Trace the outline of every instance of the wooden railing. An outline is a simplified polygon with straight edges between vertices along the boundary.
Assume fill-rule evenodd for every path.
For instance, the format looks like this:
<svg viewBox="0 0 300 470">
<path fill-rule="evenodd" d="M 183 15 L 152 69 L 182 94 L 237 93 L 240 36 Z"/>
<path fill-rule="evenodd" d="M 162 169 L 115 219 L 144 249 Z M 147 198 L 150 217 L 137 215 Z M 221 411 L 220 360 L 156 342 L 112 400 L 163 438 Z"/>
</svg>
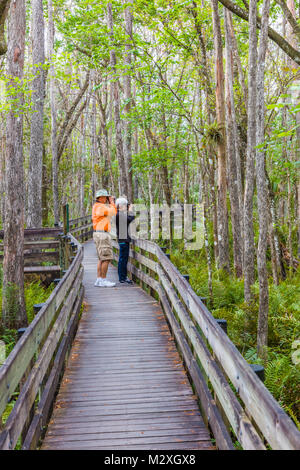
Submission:
<svg viewBox="0 0 300 470">
<path fill-rule="evenodd" d="M 91 217 L 90 215 L 79 218 L 70 220 L 69 223 L 69 230 L 72 235 L 79 241 L 82 243 L 86 241 L 92 237 L 93 232 L 93 228 L 91 222 Z"/>
<path fill-rule="evenodd" d="M 143 288 L 160 301 L 181 354 L 198 398 L 202 413 L 213 434 L 219 449 L 234 449 L 233 440 L 238 441 L 243 449 L 252 449 L 263 450 L 270 447 L 274 449 L 300 449 L 300 433 L 292 421 L 279 405 L 248 364 L 191 287 L 189 283 L 172 263 L 168 257 L 156 243 L 145 240 L 135 240 L 130 251 L 128 269 Z M 115 261 L 118 259 L 118 243 L 113 241 Z"/>
<path fill-rule="evenodd" d="M 51 272 L 59 272 L 60 268 L 59 266 L 60 262 L 60 247 L 61 245 L 60 236 L 62 232 L 62 228 L 58 227 L 56 228 L 51 228 L 29 229 L 24 230 L 24 270 L 25 274 L 32 274 L 34 273 L 39 274 Z M 0 263 L 2 263 L 4 251 L 3 238 L 3 231 L 0 229 Z M 47 262 L 49 266 L 45 266 Z"/>
<path fill-rule="evenodd" d="M 83 298 L 83 288 L 82 284 L 83 270 L 81 263 L 83 256 L 83 246 L 69 233 L 68 235 L 60 235 L 63 239 L 62 268 L 68 266 L 62 278 L 36 316 L 19 340 L 11 353 L 0 368 L 0 416 L 2 420 L 2 429 L 0 435 L 0 449 L 12 449 L 16 448 L 29 449 L 36 448 L 44 427 L 47 423 L 58 384 L 77 326 Z M 17 398 L 7 419 L 4 424 L 2 419 L 17 394 Z M 53 229 L 52 235 L 57 230 L 61 234 L 61 229 Z"/>
</svg>

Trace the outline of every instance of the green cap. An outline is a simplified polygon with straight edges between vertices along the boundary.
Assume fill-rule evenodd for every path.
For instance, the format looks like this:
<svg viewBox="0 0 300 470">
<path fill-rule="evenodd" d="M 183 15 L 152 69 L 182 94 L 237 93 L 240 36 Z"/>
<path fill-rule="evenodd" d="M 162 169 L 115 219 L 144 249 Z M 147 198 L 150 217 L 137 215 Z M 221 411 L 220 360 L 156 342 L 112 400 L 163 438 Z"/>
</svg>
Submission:
<svg viewBox="0 0 300 470">
<path fill-rule="evenodd" d="M 100 191 L 99 189 L 96 193 L 96 199 L 102 196 L 110 197 L 109 196 L 109 195 L 107 191 L 108 190 L 102 189 Z"/>
</svg>

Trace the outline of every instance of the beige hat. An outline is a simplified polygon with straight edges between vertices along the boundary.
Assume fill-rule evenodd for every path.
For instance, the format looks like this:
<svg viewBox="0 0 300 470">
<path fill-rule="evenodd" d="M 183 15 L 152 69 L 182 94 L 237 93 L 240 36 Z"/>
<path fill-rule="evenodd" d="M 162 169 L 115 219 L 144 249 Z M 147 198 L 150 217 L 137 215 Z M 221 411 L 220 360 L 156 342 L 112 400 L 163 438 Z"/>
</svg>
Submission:
<svg viewBox="0 0 300 470">
<path fill-rule="evenodd" d="M 108 190 L 102 189 L 100 191 L 99 189 L 96 193 L 96 200 L 99 197 L 104 196 L 108 197 L 111 195 L 106 191 Z"/>
</svg>

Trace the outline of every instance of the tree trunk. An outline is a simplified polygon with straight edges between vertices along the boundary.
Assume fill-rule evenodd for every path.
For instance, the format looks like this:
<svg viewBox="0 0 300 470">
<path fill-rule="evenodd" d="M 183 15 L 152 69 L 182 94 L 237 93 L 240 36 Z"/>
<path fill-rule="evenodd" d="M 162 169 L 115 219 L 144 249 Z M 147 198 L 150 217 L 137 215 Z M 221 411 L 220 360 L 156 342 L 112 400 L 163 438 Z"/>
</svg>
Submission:
<svg viewBox="0 0 300 470">
<path fill-rule="evenodd" d="M 269 221 L 269 242 L 271 254 L 272 274 L 273 278 L 273 282 L 275 285 L 279 285 L 278 268 L 276 254 L 274 239 L 274 233 L 273 226 L 270 220 Z M 269 219 L 270 217 L 270 209 L 269 211 Z"/>
<path fill-rule="evenodd" d="M 297 187 L 295 205 L 298 209 L 296 214 L 297 236 L 297 242 L 298 246 L 297 251 L 298 256 L 300 257 L 300 197 L 300 179 L 298 174 L 297 182 L 296 183 Z M 296 139 L 295 160 L 298 161 L 300 160 L 300 113 L 299 111 L 295 113 L 296 117 Z M 296 36 L 294 31 L 289 22 L 287 24 L 287 35 L 290 43 L 299 51 L 299 34 Z M 299 89 L 300 81 L 298 78 L 295 82 L 295 89 L 293 98 L 294 100 L 293 105 L 295 106 L 299 105 L 300 97 L 300 93 Z M 287 7 L 295 21 L 297 21 L 296 13 L 295 8 L 295 0 L 287 0 Z M 297 63 L 292 60 L 289 60 L 291 69 L 297 69 L 298 67 Z M 291 261 L 291 270 L 293 265 L 293 253 L 294 252 L 290 251 Z M 292 207 L 288 206 L 288 214 L 290 215 Z M 289 229 L 291 232 L 291 220 L 289 220 Z M 289 250 L 292 250 L 292 242 L 290 242 L 290 246 Z M 291 239 L 291 233 L 290 236 Z"/>
<path fill-rule="evenodd" d="M 49 200 L 47 190 L 48 192 L 48 184 L 49 186 L 48 180 L 47 169 L 46 160 L 46 156 L 45 147 L 43 153 L 44 159 L 43 163 L 42 176 L 42 225 L 47 227 L 49 224 Z"/>
<path fill-rule="evenodd" d="M 43 4 L 42 0 L 32 0 L 32 34 L 33 74 L 36 75 L 32 83 L 32 108 L 29 169 L 28 174 L 28 195 L 27 218 L 27 227 L 42 227 L 42 178 L 43 156 L 43 132 L 44 128 L 43 123 L 44 108 L 45 88 L 45 73 L 43 67 L 45 61 L 44 40 L 44 27 Z"/>
<path fill-rule="evenodd" d="M 299 259 L 300 257 L 300 182 L 299 180 L 297 187 L 297 192 L 296 211 L 296 218 L 298 221 L 298 231 L 297 235 L 298 239 L 298 244 L 297 255 Z"/>
<path fill-rule="evenodd" d="M 247 109 L 248 103 L 248 94 L 246 85 L 244 72 L 242 66 L 238 51 L 238 47 L 233 26 L 231 11 L 230 13 L 228 9 L 229 15 L 229 20 L 231 39 L 231 43 L 232 49 L 236 64 L 237 64 L 238 72 L 240 85 L 243 92 L 243 96 L 245 104 L 246 109 Z"/>
<path fill-rule="evenodd" d="M 209 180 L 210 195 L 209 200 L 210 202 L 208 208 L 210 212 L 213 223 L 213 228 L 214 250 L 214 255 L 215 263 L 217 263 L 218 257 L 218 218 L 217 195 L 216 172 L 216 168 L 215 160 L 211 146 L 208 146 L 208 155 L 210 162 L 208 170 L 209 174 L 208 176 Z"/>
<path fill-rule="evenodd" d="M 1 0 L 0 3 L 0 56 L 5 54 L 7 51 L 7 45 L 5 39 L 5 24 L 8 11 L 9 10 L 10 0 Z"/>
<path fill-rule="evenodd" d="M 83 210 L 82 208 L 83 204 L 82 199 L 82 187 L 83 185 L 82 178 L 83 180 L 82 171 L 83 160 L 82 155 L 82 136 L 84 124 L 84 116 L 82 115 L 80 119 L 80 133 L 78 139 L 78 143 L 77 148 L 78 153 L 77 157 L 78 159 L 77 180 L 77 208 L 78 216 L 81 217 L 82 215 Z"/>
<path fill-rule="evenodd" d="M 134 180 L 134 201 L 136 201 L 140 196 L 139 197 L 140 191 L 140 175 L 137 173 L 135 173 Z M 137 127 L 134 131 L 134 153 L 137 155 L 139 151 L 139 143 L 138 130 Z"/>
<path fill-rule="evenodd" d="M 246 302 L 251 302 L 252 296 L 251 287 L 255 280 L 255 274 L 254 259 L 255 255 L 254 244 L 253 219 L 254 176 L 255 170 L 255 166 L 256 126 L 256 103 L 257 45 L 256 27 L 257 5 L 257 0 L 250 0 L 249 11 L 249 34 L 248 85 L 248 117 L 247 140 L 247 152 L 246 167 L 245 184 L 244 207 L 244 259 L 243 263 L 244 269 L 244 293 Z"/>
<path fill-rule="evenodd" d="M 139 173 L 135 172 L 134 179 L 134 186 L 133 184 L 134 190 L 134 201 L 136 201 L 140 196 L 140 190 L 141 190 L 140 186 L 140 182 L 141 176 Z M 139 138 L 138 129 L 139 128 L 135 127 L 134 132 L 134 153 L 136 156 L 139 152 Z M 134 103 L 136 100 L 136 81 L 134 81 L 133 86 L 133 93 Z"/>
<path fill-rule="evenodd" d="M 118 81 L 116 75 L 116 55 L 113 44 L 114 42 L 114 28 L 112 8 L 112 4 L 110 2 L 107 4 L 108 24 L 110 35 L 110 63 L 113 75 L 111 84 L 113 92 L 114 112 L 115 129 L 116 141 L 116 152 L 119 165 L 120 178 L 119 179 L 119 186 L 120 194 L 128 195 L 128 187 L 126 175 L 126 170 L 124 154 L 124 150 L 122 134 L 122 127 L 120 115 L 120 101 L 119 86 Z"/>
<path fill-rule="evenodd" d="M 3 129 L 1 125 L 0 133 L 1 131 L 0 144 L 0 217 L 2 225 L 3 227 L 4 223 L 5 213 L 4 207 L 5 197 L 5 163 L 6 145 L 6 141 L 4 133 L 4 127 L 3 125 Z"/>
<path fill-rule="evenodd" d="M 54 40 L 55 34 L 53 16 L 53 9 L 52 0 L 48 0 L 48 56 L 51 64 L 50 67 L 49 88 L 50 96 L 51 120 L 51 141 L 52 163 L 52 177 L 53 199 L 54 222 L 57 226 L 59 223 L 59 197 L 58 174 L 58 156 L 57 133 L 57 117 L 55 95 L 55 70 L 52 57 L 54 52 Z"/>
<path fill-rule="evenodd" d="M 6 139 L 7 149 L 5 171 L 5 211 L 4 236 L 3 281 L 2 322 L 5 327 L 18 329 L 27 325 L 27 318 L 25 309 L 24 288 L 24 183 L 23 150 L 23 115 L 21 111 L 24 101 L 23 95 L 19 87 L 23 80 L 26 20 L 25 0 L 17 0 L 11 4 L 9 16 L 7 61 L 7 73 L 10 79 L 7 85 L 8 95 L 14 89 L 14 94 L 8 99 L 10 107 L 7 116 L 6 126 L 7 130 Z"/>
<path fill-rule="evenodd" d="M 109 173 L 111 190 L 114 195 L 115 193 L 115 186 L 113 173 L 112 166 L 111 143 L 111 126 L 107 131 L 108 125 L 106 115 L 106 108 L 104 105 L 100 94 L 98 94 L 98 100 L 100 111 L 100 123 L 103 136 L 102 143 L 102 150 L 106 166 L 107 166 Z M 109 117 L 110 121 L 112 119 L 111 112 L 109 111 L 110 116 Z M 111 101 L 109 105 L 111 109 Z M 107 88 L 106 91 L 107 94 Z"/>
<path fill-rule="evenodd" d="M 293 60 L 300 66 L 300 52 L 296 49 L 279 34 L 273 29 L 269 25 L 268 30 L 268 34 L 271 39 Z M 250 28 L 250 23 L 254 24 L 254 19 L 253 16 L 250 22 L 250 16 L 249 11 L 251 11 L 251 6 L 246 9 L 240 7 L 230 0 L 219 0 L 223 5 L 235 14 L 241 18 L 249 22 L 249 30 Z M 262 21 L 258 14 L 256 18 L 257 22 L 257 27 L 260 28 L 262 27 Z M 247 4 L 246 0 L 245 1 L 246 5 Z"/>
<path fill-rule="evenodd" d="M 266 260 L 266 254 L 268 239 L 268 195 L 265 165 L 265 153 L 264 149 L 260 148 L 256 151 L 256 179 L 259 226 L 259 236 L 257 256 L 257 261 L 259 285 L 259 311 L 257 333 L 257 346 L 258 356 L 266 361 L 267 357 L 268 323 L 269 302 L 268 281 L 268 276 Z M 261 146 L 264 141 L 265 115 L 264 92 L 264 81 L 265 59 L 268 41 L 268 28 L 269 18 L 270 0 L 264 0 L 262 15 L 262 25 L 258 56 L 257 87 L 257 145 Z"/>
<path fill-rule="evenodd" d="M 234 131 L 236 124 L 233 89 L 232 54 L 232 44 L 230 32 L 230 12 L 225 8 L 225 29 L 226 51 L 226 75 L 225 83 L 226 105 L 226 128 L 229 184 L 229 189 L 231 208 L 231 219 L 233 238 L 233 247 L 235 272 L 237 277 L 242 277 L 243 269 L 242 270 L 243 248 L 242 223 L 242 217 L 240 205 L 237 166 L 237 161 L 239 157 L 236 152 L 237 152 L 236 134 Z"/>
<path fill-rule="evenodd" d="M 223 54 L 222 45 L 222 39 L 219 14 L 218 9 L 218 0 L 211 0 L 213 11 L 213 28 L 214 40 L 215 62 L 216 90 L 216 114 L 220 135 L 217 146 L 218 166 L 218 257 L 218 267 L 229 272 L 229 241 L 228 224 L 227 201 L 226 163 L 226 140 L 224 125 L 225 127 L 225 111 L 224 88 Z"/>
<path fill-rule="evenodd" d="M 201 53 L 201 68 L 199 71 L 199 78 L 204 77 L 204 89 L 207 113 L 207 120 L 210 125 L 215 118 L 215 110 L 211 100 L 212 91 L 211 78 L 203 32 L 197 14 L 197 5 L 195 1 L 192 2 L 193 7 L 191 10 L 194 20 L 195 27 L 199 41 Z M 209 168 L 209 173 L 211 197 L 211 205 L 207 200 L 208 206 L 208 210 L 212 212 L 214 243 L 214 254 L 215 262 L 217 263 L 219 257 L 218 246 L 218 209 L 215 179 L 215 166 L 212 146 L 208 142 L 208 155 L 210 163 Z M 199 94 L 199 107 L 201 110 L 201 91 Z"/>
<path fill-rule="evenodd" d="M 126 41 L 124 62 L 126 69 L 124 80 L 124 90 L 126 103 L 125 108 L 125 113 L 129 114 L 131 110 L 132 97 L 131 80 L 131 73 L 132 55 L 131 51 L 132 47 L 132 32 L 133 25 L 132 4 L 132 0 L 127 1 L 128 5 L 125 10 L 125 23 Z M 127 176 L 128 194 L 128 200 L 133 203 L 133 190 L 132 165 L 132 132 L 130 118 L 129 116 L 125 121 L 125 129 L 124 152 Z"/>
<path fill-rule="evenodd" d="M 237 183 L 239 199 L 239 203 L 241 218 L 241 229 L 242 239 L 244 238 L 243 231 L 243 227 L 242 214 L 244 202 L 243 199 L 243 184 L 241 159 L 241 154 L 239 142 L 239 138 L 237 124 L 235 118 L 234 123 L 234 129 L 233 127 L 235 144 L 236 162 Z M 248 94 L 246 86 L 244 73 L 238 52 L 237 43 L 233 27 L 231 11 L 230 13 L 228 9 L 229 17 L 229 24 L 231 39 L 231 45 L 233 49 L 232 53 L 238 68 L 239 79 L 241 87 L 243 91 L 243 95 L 245 104 L 246 111 L 248 106 Z"/>
<path fill-rule="evenodd" d="M 80 153 L 79 162 L 79 204 L 79 211 L 80 217 L 85 217 L 85 183 L 86 175 L 85 168 L 87 159 L 86 142 L 86 134 L 88 119 L 88 113 L 91 89 L 92 87 L 92 83 L 91 81 L 89 88 L 88 96 L 87 101 L 88 101 L 87 106 L 87 110 L 86 115 L 81 114 L 81 129 L 79 149 Z"/>
<path fill-rule="evenodd" d="M 204 243 L 207 260 L 208 279 L 208 283 L 209 297 L 211 308 L 213 305 L 213 297 L 212 274 L 213 276 L 212 269 L 212 263 L 209 244 L 208 237 L 208 190 L 206 181 L 203 177 L 203 171 L 200 165 L 200 176 L 203 188 L 204 193 L 201 198 L 200 202 L 204 203 L 203 204 L 204 215 Z"/>
<path fill-rule="evenodd" d="M 91 124 L 91 130 L 92 138 L 91 136 L 92 144 L 92 171 L 91 198 L 94 199 L 97 188 L 97 183 L 98 185 L 97 178 L 98 157 L 97 136 L 97 126 L 96 117 L 97 119 L 96 110 L 96 98 L 95 91 L 92 91 L 92 95 L 91 99 L 92 101 Z M 92 87 L 96 87 L 96 71 L 93 71 L 92 76 Z"/>
<path fill-rule="evenodd" d="M 292 197 L 291 190 L 291 178 L 289 169 L 288 168 L 287 175 L 288 196 L 287 203 L 287 211 L 288 233 L 288 248 L 290 256 L 289 273 L 289 277 L 291 277 L 293 273 L 293 269 L 294 261 L 293 254 L 292 233 L 292 214 L 291 201 Z"/>
</svg>

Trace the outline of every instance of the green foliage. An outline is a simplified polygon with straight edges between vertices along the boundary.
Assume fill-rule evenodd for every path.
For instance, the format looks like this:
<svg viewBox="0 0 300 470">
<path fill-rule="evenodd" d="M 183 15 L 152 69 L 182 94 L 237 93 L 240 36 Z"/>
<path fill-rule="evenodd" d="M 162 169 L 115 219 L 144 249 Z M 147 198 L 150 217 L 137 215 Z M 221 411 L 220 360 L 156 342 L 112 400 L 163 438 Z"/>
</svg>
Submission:
<svg viewBox="0 0 300 470">
<path fill-rule="evenodd" d="M 19 309 L 19 304 L 20 288 L 18 285 L 11 283 L 7 283 L 5 289 L 1 288 L 0 300 L 1 302 L 1 310 L 3 302 L 5 302 L 5 312 L 9 312 L 9 316 L 6 320 L 7 328 L 14 328 L 15 326 L 17 316 Z"/>
<path fill-rule="evenodd" d="M 223 131 L 221 127 L 216 122 L 213 123 L 207 126 L 205 134 L 205 136 L 208 142 L 211 142 L 216 144 L 222 142 L 223 138 Z"/>
<path fill-rule="evenodd" d="M 295 421 L 295 422 L 300 430 L 299 422 L 300 412 L 300 368 L 297 366 L 292 364 L 289 357 L 279 354 L 278 357 L 268 362 L 265 373 L 266 377 L 265 384 L 275 398 L 285 409 Z"/>
<path fill-rule="evenodd" d="M 29 324 L 33 320 L 34 316 L 34 311 L 33 306 L 36 304 L 43 303 L 47 300 L 51 293 L 54 287 L 52 283 L 48 288 L 43 287 L 40 282 L 33 282 L 26 285 L 25 290 L 25 296 L 26 310 Z"/>
</svg>

